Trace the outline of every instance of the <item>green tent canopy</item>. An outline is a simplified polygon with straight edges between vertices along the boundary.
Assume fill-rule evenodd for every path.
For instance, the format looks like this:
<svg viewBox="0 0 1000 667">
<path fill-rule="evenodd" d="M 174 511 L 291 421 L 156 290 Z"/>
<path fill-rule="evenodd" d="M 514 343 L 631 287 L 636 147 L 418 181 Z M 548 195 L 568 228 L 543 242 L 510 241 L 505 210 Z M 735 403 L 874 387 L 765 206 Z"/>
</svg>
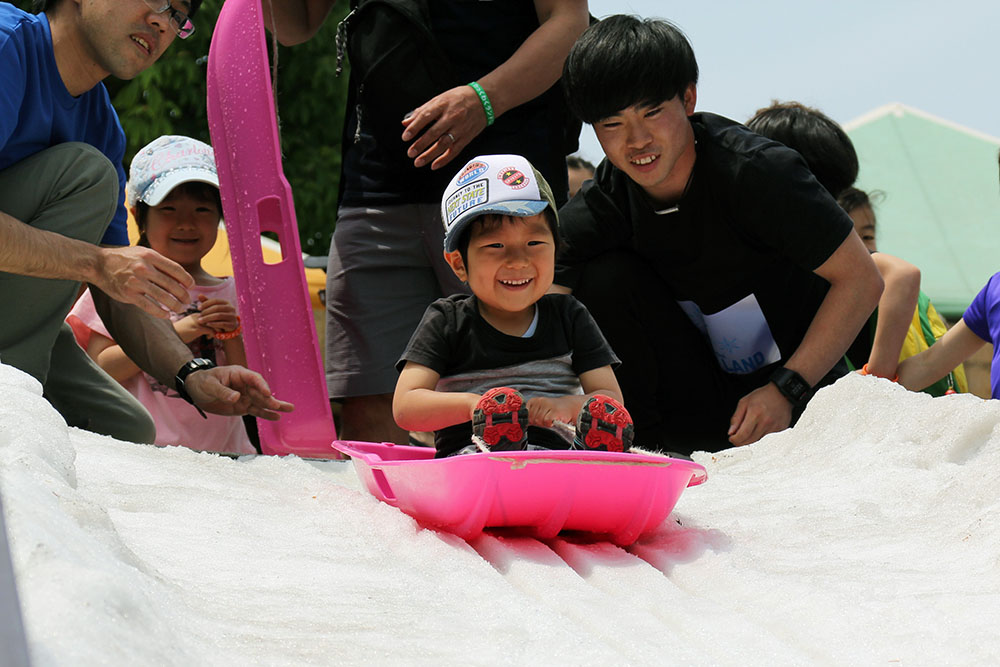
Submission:
<svg viewBox="0 0 1000 667">
<path fill-rule="evenodd" d="M 881 190 L 885 199 L 875 202 L 877 221 L 876 236 L 879 249 L 907 260 L 922 269 L 922 289 L 929 296 L 939 311 L 951 320 L 957 320 L 990 276 L 1000 270 L 1000 189 L 997 158 L 1000 140 L 900 104 L 888 104 L 844 125 L 856 147 L 861 164 L 858 186 L 870 193 Z"/>
</svg>

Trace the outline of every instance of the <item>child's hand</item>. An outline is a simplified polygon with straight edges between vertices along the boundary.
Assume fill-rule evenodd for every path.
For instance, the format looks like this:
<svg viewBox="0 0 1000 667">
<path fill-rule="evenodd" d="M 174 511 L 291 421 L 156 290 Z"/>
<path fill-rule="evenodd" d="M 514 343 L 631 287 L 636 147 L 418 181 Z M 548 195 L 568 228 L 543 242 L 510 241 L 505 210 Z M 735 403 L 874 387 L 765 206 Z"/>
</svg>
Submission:
<svg viewBox="0 0 1000 667">
<path fill-rule="evenodd" d="M 210 336 L 215 332 L 210 328 L 200 324 L 200 313 L 195 312 L 179 320 L 174 324 L 175 330 L 183 342 L 188 343 L 202 336 Z"/>
<path fill-rule="evenodd" d="M 529 413 L 529 424 L 538 426 L 551 427 L 554 420 L 569 424 L 575 424 L 579 412 L 583 404 L 583 397 L 566 396 L 557 398 L 541 397 L 528 398 L 527 404 Z"/>
<path fill-rule="evenodd" d="M 234 331 L 240 326 L 235 307 L 226 300 L 217 298 L 209 299 L 203 295 L 199 295 L 200 305 L 200 312 L 198 318 L 199 324 L 213 332 L 221 333 Z"/>
</svg>

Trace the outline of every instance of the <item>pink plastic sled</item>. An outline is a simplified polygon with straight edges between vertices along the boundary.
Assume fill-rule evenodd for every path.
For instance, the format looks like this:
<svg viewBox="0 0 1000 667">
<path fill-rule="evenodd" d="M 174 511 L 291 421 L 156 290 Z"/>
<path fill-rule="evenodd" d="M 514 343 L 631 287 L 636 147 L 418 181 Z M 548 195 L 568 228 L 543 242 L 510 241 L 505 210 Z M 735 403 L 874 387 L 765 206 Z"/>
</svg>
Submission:
<svg viewBox="0 0 1000 667">
<path fill-rule="evenodd" d="M 567 451 L 524 451 L 465 455 L 433 460 L 434 451 L 428 448 L 341 441 L 335 445 L 351 457 L 364 484 L 375 497 L 398 508 L 426 525 L 443 528 L 464 538 L 476 537 L 485 527 L 521 527 L 534 536 L 548 538 L 564 530 L 594 533 L 620 545 L 630 545 L 640 536 L 657 528 L 666 518 L 686 487 L 700 484 L 708 478 L 702 465 L 688 461 L 651 455 L 605 452 Z"/>
<path fill-rule="evenodd" d="M 352 457 L 359 476 L 374 496 L 423 522 L 470 538 L 488 527 L 517 527 L 540 537 L 550 537 L 565 529 L 592 533 L 624 546 L 663 522 L 686 487 L 701 484 L 707 477 L 703 467 L 690 461 L 654 456 L 606 452 L 542 451 L 475 454 L 433 460 L 434 449 L 373 443 L 337 441 L 328 401 L 304 273 L 290 188 L 282 172 L 260 0 L 228 0 L 221 10 L 211 44 L 208 71 L 208 118 L 215 151 L 249 365 L 264 374 L 276 395 L 297 405 L 277 423 L 258 420 L 263 453 L 334 459 L 340 451 Z M 260 232 L 277 232 L 284 260 L 272 266 L 264 263 L 260 248 Z"/>
</svg>

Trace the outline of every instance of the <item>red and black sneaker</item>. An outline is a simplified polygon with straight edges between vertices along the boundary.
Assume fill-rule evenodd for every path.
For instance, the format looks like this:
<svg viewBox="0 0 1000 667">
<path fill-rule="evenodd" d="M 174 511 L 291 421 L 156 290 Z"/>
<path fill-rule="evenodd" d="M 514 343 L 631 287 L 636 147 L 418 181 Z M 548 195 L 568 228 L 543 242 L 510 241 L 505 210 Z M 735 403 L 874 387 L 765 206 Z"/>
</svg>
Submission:
<svg viewBox="0 0 1000 667">
<path fill-rule="evenodd" d="M 573 448 L 586 450 L 622 452 L 628 450 L 633 440 L 634 430 L 632 419 L 628 412 L 620 402 L 610 397 L 602 395 L 596 395 L 588 399 L 578 415 L 576 426 L 576 435 Z"/>
<path fill-rule="evenodd" d="M 528 410 L 523 396 L 516 390 L 506 387 L 498 387 L 485 392 L 476 405 L 472 422 L 473 434 L 482 440 L 491 451 L 525 450 L 527 440 Z"/>
</svg>

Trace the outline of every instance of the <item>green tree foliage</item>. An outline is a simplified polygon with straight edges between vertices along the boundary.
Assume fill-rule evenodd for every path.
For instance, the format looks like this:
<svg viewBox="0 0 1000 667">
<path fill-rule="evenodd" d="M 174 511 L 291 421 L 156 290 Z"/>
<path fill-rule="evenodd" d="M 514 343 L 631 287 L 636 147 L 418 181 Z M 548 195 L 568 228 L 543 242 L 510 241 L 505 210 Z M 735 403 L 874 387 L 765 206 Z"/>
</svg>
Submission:
<svg viewBox="0 0 1000 667">
<path fill-rule="evenodd" d="M 335 222 L 341 160 L 341 138 L 347 92 L 347 67 L 339 78 L 335 76 L 336 54 L 335 41 L 336 25 L 349 10 L 347 2 L 339 2 L 318 34 L 307 43 L 288 48 L 278 46 L 278 109 L 285 175 L 292 187 L 302 249 L 309 254 L 326 255 Z M 223 0 L 205 0 L 195 17 L 196 33 L 187 40 L 176 39 L 156 64 L 129 82 L 108 78 L 105 82 L 127 137 L 125 161 L 126 170 L 135 152 L 150 141 L 164 134 L 186 135 L 209 142 L 206 108 L 206 70 L 211 37 Z M 15 5 L 31 12 L 32 0 L 16 0 Z"/>
</svg>

